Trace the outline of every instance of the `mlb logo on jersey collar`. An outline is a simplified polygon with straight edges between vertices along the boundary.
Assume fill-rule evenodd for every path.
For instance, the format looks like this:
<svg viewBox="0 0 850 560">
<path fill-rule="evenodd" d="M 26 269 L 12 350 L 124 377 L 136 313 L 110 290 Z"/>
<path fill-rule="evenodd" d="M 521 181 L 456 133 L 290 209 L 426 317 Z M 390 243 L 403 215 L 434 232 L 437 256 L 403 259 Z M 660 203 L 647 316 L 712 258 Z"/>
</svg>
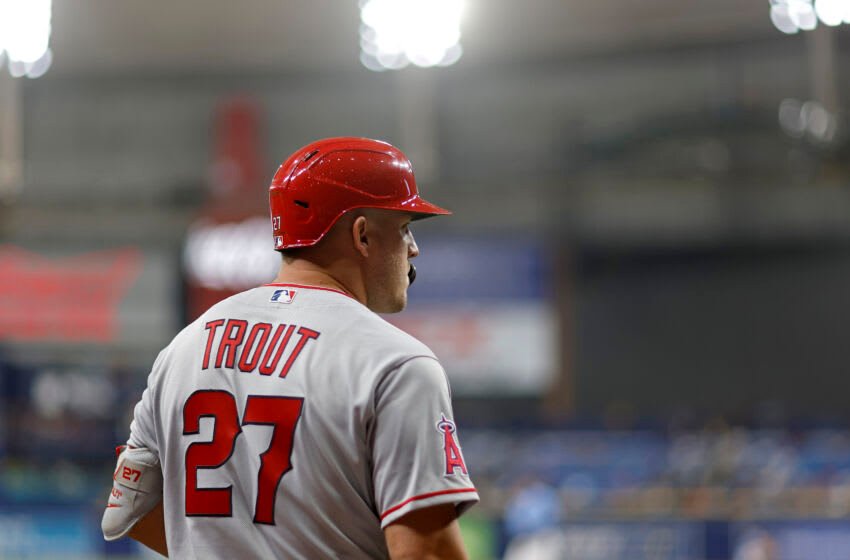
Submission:
<svg viewBox="0 0 850 560">
<path fill-rule="evenodd" d="M 287 304 L 291 303 L 296 294 L 296 290 L 290 289 L 279 289 L 274 291 L 274 292 L 270 299 L 270 302 L 281 303 Z"/>
</svg>

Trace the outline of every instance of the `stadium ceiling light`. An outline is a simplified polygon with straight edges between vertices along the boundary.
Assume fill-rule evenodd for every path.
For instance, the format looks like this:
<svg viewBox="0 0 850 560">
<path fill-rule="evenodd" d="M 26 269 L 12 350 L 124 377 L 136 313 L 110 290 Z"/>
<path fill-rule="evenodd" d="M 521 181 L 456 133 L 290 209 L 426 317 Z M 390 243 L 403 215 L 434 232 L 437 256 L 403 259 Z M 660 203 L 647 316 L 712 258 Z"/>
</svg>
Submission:
<svg viewBox="0 0 850 560">
<path fill-rule="evenodd" d="M 843 22 L 847 6 L 850 2 L 843 0 L 816 0 L 814 6 L 819 20 L 826 25 L 831 26 L 838 26 Z"/>
<path fill-rule="evenodd" d="M 805 31 L 814 29 L 819 21 L 828 26 L 837 26 L 843 23 L 850 23 L 850 0 L 770 0 L 770 18 L 775 27 L 781 31 L 788 34 L 796 33 L 801 30 Z"/>
<path fill-rule="evenodd" d="M 460 42 L 460 25 L 463 9 L 463 0 L 361 0 L 360 5 L 362 23 L 360 30 L 361 61 L 368 69 L 376 71 L 401 69 L 411 64 L 422 67 L 447 66 L 456 63 L 462 53 Z"/>
<path fill-rule="evenodd" d="M 0 0 L 0 54 L 5 53 L 4 57 L 0 57 L 0 62 L 5 58 L 10 74 L 15 77 L 27 76 L 33 78 L 41 76 L 48 70 L 52 60 L 52 54 L 49 48 L 51 24 L 52 0 Z"/>
</svg>

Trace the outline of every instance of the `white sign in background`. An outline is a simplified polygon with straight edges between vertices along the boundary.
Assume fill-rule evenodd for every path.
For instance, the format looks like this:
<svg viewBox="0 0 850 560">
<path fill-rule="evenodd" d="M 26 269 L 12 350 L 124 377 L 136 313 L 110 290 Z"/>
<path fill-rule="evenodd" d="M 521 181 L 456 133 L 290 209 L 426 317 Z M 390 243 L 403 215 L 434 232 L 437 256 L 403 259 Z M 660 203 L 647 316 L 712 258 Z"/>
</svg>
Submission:
<svg viewBox="0 0 850 560">
<path fill-rule="evenodd" d="M 387 320 L 424 342 L 434 351 L 447 371 L 454 395 L 536 395 L 548 389 L 556 374 L 558 355 L 557 349 L 558 327 L 556 311 L 544 301 L 534 302 L 515 302 L 442 306 L 413 306 L 400 314 L 385 316 Z"/>
</svg>

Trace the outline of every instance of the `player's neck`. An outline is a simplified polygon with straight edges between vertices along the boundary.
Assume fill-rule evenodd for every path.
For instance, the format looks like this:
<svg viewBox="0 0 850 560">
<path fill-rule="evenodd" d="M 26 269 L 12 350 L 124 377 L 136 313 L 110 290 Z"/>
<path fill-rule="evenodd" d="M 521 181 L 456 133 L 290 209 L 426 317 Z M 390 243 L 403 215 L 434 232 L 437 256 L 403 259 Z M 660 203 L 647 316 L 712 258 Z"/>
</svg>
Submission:
<svg viewBox="0 0 850 560">
<path fill-rule="evenodd" d="M 311 262 L 303 259 L 295 259 L 282 264 L 276 277 L 273 282 L 281 284 L 295 284 L 333 289 L 344 292 L 365 305 L 365 290 L 359 290 L 355 282 L 346 280 L 346 275 L 339 271 L 330 271 Z"/>
</svg>

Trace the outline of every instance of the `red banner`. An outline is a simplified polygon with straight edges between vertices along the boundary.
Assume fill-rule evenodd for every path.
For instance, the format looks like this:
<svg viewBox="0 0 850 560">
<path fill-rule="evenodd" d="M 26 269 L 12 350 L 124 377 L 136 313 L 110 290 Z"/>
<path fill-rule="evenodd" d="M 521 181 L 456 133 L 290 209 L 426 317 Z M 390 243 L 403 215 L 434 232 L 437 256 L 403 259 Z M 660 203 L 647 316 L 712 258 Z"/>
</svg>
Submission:
<svg viewBox="0 0 850 560">
<path fill-rule="evenodd" d="M 91 253 L 61 258 L 48 258 L 11 246 L 0 246 L 0 339 L 24 341 L 52 340 L 78 342 L 88 341 L 105 342 L 114 340 L 119 333 L 117 315 L 120 302 L 141 271 L 142 257 L 137 249 L 127 248 Z"/>
</svg>

